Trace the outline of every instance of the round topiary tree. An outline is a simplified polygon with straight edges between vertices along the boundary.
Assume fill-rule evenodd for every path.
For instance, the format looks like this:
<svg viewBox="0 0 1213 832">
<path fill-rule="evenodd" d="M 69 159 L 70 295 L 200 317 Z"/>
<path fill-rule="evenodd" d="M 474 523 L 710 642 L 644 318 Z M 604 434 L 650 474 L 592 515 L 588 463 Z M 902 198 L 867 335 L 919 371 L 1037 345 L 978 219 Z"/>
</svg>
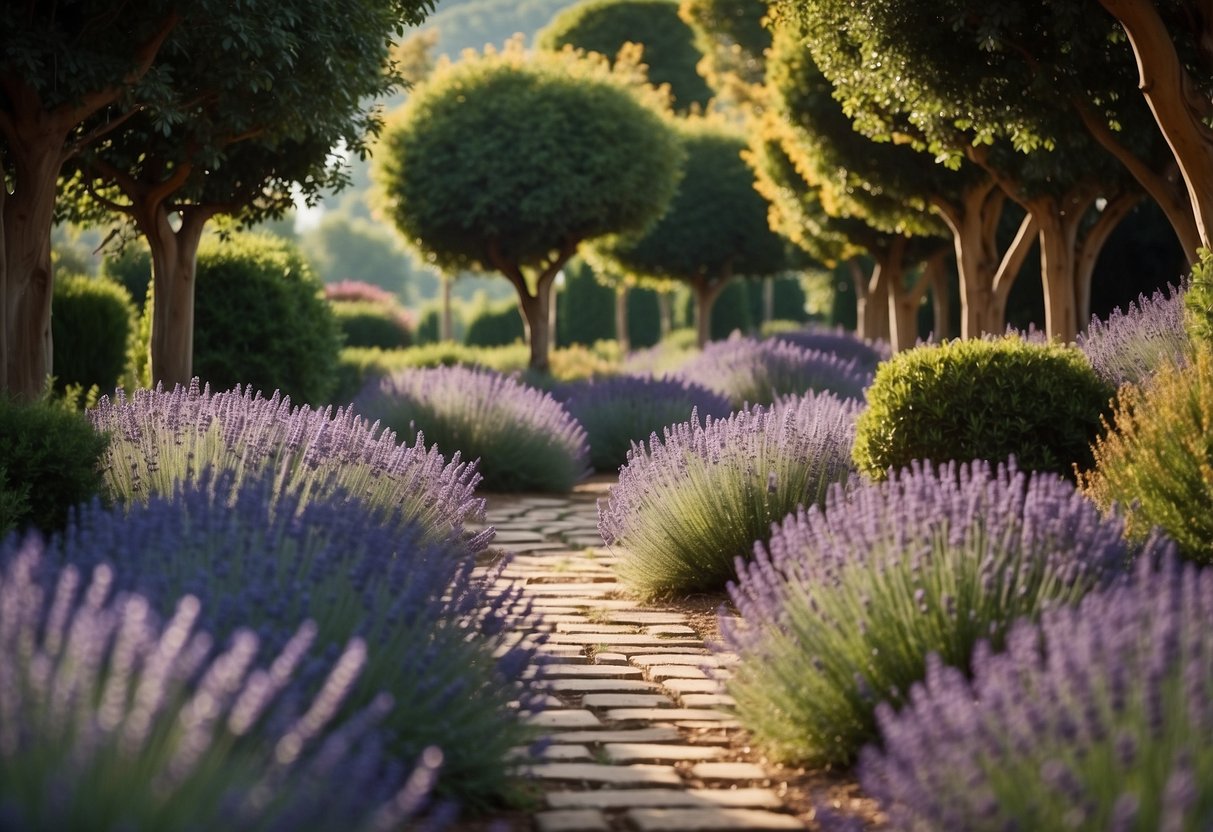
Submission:
<svg viewBox="0 0 1213 832">
<path fill-rule="evenodd" d="M 425 83 L 418 86 L 385 130 L 376 175 L 386 197 L 388 212 L 407 239 L 431 262 L 451 273 L 468 270 L 501 272 L 515 287 L 526 324 L 532 370 L 547 371 L 550 342 L 549 311 L 553 281 L 582 242 L 609 233 L 643 233 L 665 210 L 677 186 L 683 154 L 679 140 L 657 105 L 660 98 L 623 71 L 612 71 L 604 59 L 560 53 L 527 54 L 516 41 L 500 52 L 492 50 L 439 66 Z"/>
<path fill-rule="evenodd" d="M 54 372 L 56 389 L 61 391 L 71 385 L 78 385 L 85 389 L 96 386 L 108 392 L 118 384 L 126 370 L 130 345 L 136 326 L 136 310 L 129 292 L 116 282 L 103 278 L 94 279 L 80 274 L 57 278 L 53 292 L 52 334 L 54 349 Z"/>
</svg>

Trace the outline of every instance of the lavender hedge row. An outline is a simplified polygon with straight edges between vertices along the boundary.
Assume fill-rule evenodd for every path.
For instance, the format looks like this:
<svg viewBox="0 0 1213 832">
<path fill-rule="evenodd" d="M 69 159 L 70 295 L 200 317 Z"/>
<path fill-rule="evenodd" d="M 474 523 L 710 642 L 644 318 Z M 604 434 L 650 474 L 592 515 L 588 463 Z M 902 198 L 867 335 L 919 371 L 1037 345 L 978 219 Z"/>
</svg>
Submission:
<svg viewBox="0 0 1213 832">
<path fill-rule="evenodd" d="M 853 332 L 840 326 L 832 327 L 811 324 L 800 328 L 772 333 L 770 340 L 783 341 L 812 352 L 821 352 L 833 354 L 845 361 L 854 360 L 862 368 L 873 371 L 880 362 L 892 356 L 892 349 L 887 341 L 862 339 Z"/>
<path fill-rule="evenodd" d="M 878 710 L 884 749 L 874 746 L 864 751 L 858 771 L 864 788 L 882 802 L 895 828 L 910 829 L 1134 831 L 1208 829 L 1213 822 L 1213 637 L 1213 572 L 1167 558 L 1141 560 L 1130 583 L 1087 597 L 1078 608 L 1057 608 L 1044 614 L 1038 626 L 1023 621 L 1009 634 L 1003 654 L 982 646 L 972 660 L 973 678 L 933 658 L 923 683 L 911 692 L 910 705 L 898 713 L 886 705 Z"/>
<path fill-rule="evenodd" d="M 728 399 L 704 387 L 673 378 L 661 379 L 643 376 L 617 376 L 567 384 L 552 392 L 586 431 L 590 448 L 590 461 L 594 470 L 614 472 L 626 463 L 634 443 L 642 442 L 669 425 L 687 421 L 695 408 L 701 416 L 717 418 L 728 416 L 733 409 Z"/>
<path fill-rule="evenodd" d="M 528 491 L 566 492 L 589 473 L 589 450 L 584 429 L 548 394 L 491 370 L 455 366 L 403 371 L 370 384 L 355 401 L 354 407 L 369 417 L 379 419 L 410 439 L 419 435 L 445 453 L 460 452 L 463 458 L 477 460 L 484 488 L 494 491 Z"/>
<path fill-rule="evenodd" d="M 632 590 L 645 597 L 698 590 L 720 590 L 735 573 L 735 558 L 748 556 L 755 541 L 768 539 L 772 524 L 801 505 L 822 501 L 830 484 L 847 478 L 856 405 L 829 394 L 809 394 L 770 408 L 758 407 L 733 414 L 726 419 L 693 416 L 690 421 L 665 428 L 663 439 L 655 436 L 631 456 L 605 502 L 599 504 L 599 529 L 606 544 L 620 550 L 615 572 Z"/>
<path fill-rule="evenodd" d="M 948 663 L 964 669 L 977 642 L 987 638 L 997 647 L 1011 622 L 1078 599 L 1091 588 L 1123 574 L 1133 553 L 1117 520 L 1107 520 L 1068 482 L 1057 476 L 977 463 L 939 467 L 921 463 L 881 484 L 865 483 L 848 492 L 834 488 L 822 508 L 803 510 L 784 521 L 766 545 L 758 544 L 752 564 L 738 564 L 738 580 L 728 588 L 743 621 L 739 626 L 722 620 L 723 643 L 742 657 L 727 685 L 743 722 L 773 758 L 816 765 L 848 763 L 876 733 L 875 708 L 882 701 L 899 708 L 912 685 L 924 676 L 927 655 L 935 653 Z"/>
<path fill-rule="evenodd" d="M 138 594 L 116 592 L 112 569 L 100 565 L 91 575 L 74 566 L 52 571 L 43 582 L 42 539 L 33 535 L 9 553 L 0 576 L 0 828 L 31 829 L 280 830 L 379 830 L 403 828 L 425 804 L 441 754 L 428 748 L 411 774 L 380 754 L 379 722 L 391 705 L 389 696 L 377 697 L 352 712 L 346 705 L 365 665 L 366 644 L 357 637 L 319 657 L 311 648 L 317 632 L 308 624 L 296 630 L 269 662 L 256 634 L 239 629 L 219 645 L 197 625 L 201 605 L 192 595 L 181 598 L 165 620 L 156 616 L 153 603 Z M 300 683 L 310 661 L 319 684 Z"/>
<path fill-rule="evenodd" d="M 473 578 L 474 559 L 463 543 L 430 539 L 423 525 L 337 494 L 305 498 L 291 491 L 275 494 L 275 472 L 249 474 L 237 485 L 235 473 L 203 471 L 195 482 L 181 484 L 173 494 L 113 511 L 96 504 L 86 507 L 51 548 L 57 559 L 82 569 L 112 568 L 116 587 L 145 595 L 159 612 L 186 593 L 202 600 L 201 624 L 220 640 L 247 626 L 273 651 L 282 648 L 301 621 L 315 621 L 317 646 L 328 653 L 355 636 L 367 644 L 366 669 L 349 693 L 349 707 L 365 707 L 382 690 L 393 696 L 394 706 L 383 718 L 387 752 L 411 765 L 431 745 L 442 749 L 446 760 L 437 788 L 468 806 L 479 806 L 504 794 L 511 750 L 531 737 L 515 701 L 527 700 L 518 680 L 530 657 L 530 650 L 504 643 L 517 593 L 509 591 L 490 597 L 485 589 L 500 575 L 501 565 L 483 578 Z M 314 667 L 299 669 L 301 683 L 315 682 Z"/>
<path fill-rule="evenodd" d="M 1189 338 L 1185 330 L 1185 289 L 1169 285 L 1165 290 L 1156 291 L 1148 298 L 1143 294 L 1125 310 L 1115 309 L 1105 321 L 1093 317 L 1086 332 L 1079 334 L 1076 342 L 1098 374 L 1117 388 L 1126 383 L 1142 384 L 1163 368 L 1169 366 L 1181 366 L 1187 362 L 1190 351 Z"/>
</svg>

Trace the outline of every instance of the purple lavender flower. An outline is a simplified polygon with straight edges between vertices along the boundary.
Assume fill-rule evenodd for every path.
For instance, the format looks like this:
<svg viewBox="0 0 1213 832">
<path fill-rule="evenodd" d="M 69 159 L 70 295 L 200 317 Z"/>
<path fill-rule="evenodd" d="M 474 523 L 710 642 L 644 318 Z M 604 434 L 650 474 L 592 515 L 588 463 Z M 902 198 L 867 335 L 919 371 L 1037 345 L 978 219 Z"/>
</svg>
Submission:
<svg viewBox="0 0 1213 832">
<path fill-rule="evenodd" d="M 548 394 L 492 370 L 456 366 L 407 370 L 375 381 L 356 398 L 355 408 L 409 436 L 420 435 L 443 451 L 460 453 L 464 458 L 477 460 L 486 490 L 566 492 L 589 473 L 589 449 L 584 429 Z"/>
<path fill-rule="evenodd" d="M 850 471 L 850 449 L 857 403 L 843 401 L 830 394 L 809 393 L 769 409 L 759 407 L 716 420 L 693 415 L 691 421 L 665 428 L 663 439 L 654 435 L 646 446 L 636 446 L 605 503 L 599 501 L 599 530 L 608 545 L 622 548 L 616 568 L 621 578 L 643 596 L 722 587 L 735 573 L 735 559 L 751 553 L 754 541 L 768 539 L 772 523 L 799 506 L 822 501 L 830 484 L 845 479 Z"/>
<path fill-rule="evenodd" d="M 351 707 L 365 707 L 381 689 L 391 694 L 396 704 L 384 721 L 394 758 L 412 762 L 431 744 L 442 748 L 446 757 L 439 789 L 471 805 L 488 799 L 505 787 L 510 749 L 530 738 L 512 701 L 521 696 L 520 678 L 534 647 L 506 642 L 508 628 L 516 621 L 517 590 L 496 588 L 505 562 L 474 576 L 475 560 L 464 543 L 430 539 L 421 523 L 344 497 L 339 491 L 308 499 L 290 490 L 275 496 L 272 470 L 249 475 L 234 489 L 234 473 L 202 471 L 196 482 L 182 484 L 174 494 L 112 511 L 95 504 L 83 510 L 51 548 L 58 558 L 81 569 L 110 568 L 117 588 L 139 592 L 159 608 L 186 593 L 202 600 L 201 624 L 221 639 L 241 627 L 252 627 L 269 649 L 280 649 L 302 619 L 316 622 L 319 647 L 329 650 L 355 636 L 368 647 L 367 672 L 350 696 Z M 314 679 L 313 667 L 300 670 L 301 681 Z"/>
<path fill-rule="evenodd" d="M 742 721 L 773 758 L 812 764 L 847 763 L 876 732 L 875 706 L 882 701 L 899 708 L 912 685 L 923 678 L 929 653 L 950 665 L 965 668 L 975 644 L 986 638 L 997 648 L 1013 620 L 1077 601 L 1088 590 L 1123 574 L 1135 550 L 1124 540 L 1120 521 L 1106 518 L 1067 481 L 1046 472 L 1031 475 L 1003 465 L 995 470 L 986 462 L 935 467 L 924 461 L 882 483 L 865 483 L 846 491 L 835 487 L 821 508 L 812 507 L 787 518 L 749 564 L 738 563 L 738 579 L 728 588 L 741 622 L 721 621 L 724 644 L 742 658 L 728 684 Z"/>
<path fill-rule="evenodd" d="M 276 394 L 268 400 L 246 389 L 214 394 L 194 380 L 188 388 L 177 387 L 172 391 L 138 389 L 129 400 L 120 389 L 113 400 L 105 396 L 89 414 L 95 428 L 112 436 L 104 470 L 109 493 L 124 502 L 173 493 L 182 482 L 193 482 L 207 466 L 232 470 L 240 476 L 263 471 L 274 472 L 276 493 L 319 495 L 339 488 L 362 501 L 399 514 L 402 519 L 418 519 L 437 537 L 462 536 L 465 523 L 482 518 L 484 502 L 473 495 L 480 477 L 454 453 L 447 462 L 437 450 L 427 450 L 420 441 L 411 446 L 398 444 L 394 432 L 383 431 L 347 410 L 292 408 L 289 400 Z M 489 541 L 483 535 L 472 543 L 481 550 Z"/>
<path fill-rule="evenodd" d="M 192 595 L 179 599 L 163 624 L 146 597 L 115 591 L 113 570 L 103 565 L 88 573 L 72 565 L 55 572 L 42 559 L 42 539 L 34 535 L 18 546 L 13 541 L 0 574 L 0 797 L 6 829 L 93 829 L 372 830 L 382 818 L 405 819 L 426 808 L 438 749 L 428 749 L 412 776 L 380 753 L 382 717 L 392 708 L 391 697 L 379 696 L 347 717 L 339 717 L 365 665 L 366 645 L 357 638 L 332 651 L 332 660 L 311 659 L 320 669 L 318 685 L 302 684 L 300 671 L 317 633 L 310 621 L 294 631 L 270 665 L 255 665 L 261 646 L 255 633 L 240 628 L 217 651 L 210 635 L 196 627 L 201 605 Z"/>
<path fill-rule="evenodd" d="M 642 442 L 667 426 L 686 421 L 694 408 L 701 416 L 717 418 L 728 416 L 733 409 L 728 399 L 702 386 L 671 378 L 661 379 L 642 376 L 616 376 L 570 383 L 554 391 L 554 395 L 587 432 L 591 451 L 591 464 L 597 471 L 615 471 L 625 463 L 634 443 Z"/>
<path fill-rule="evenodd" d="M 1117 387 L 1126 383 L 1140 384 L 1150 378 L 1160 367 L 1168 365 L 1182 366 L 1187 363 L 1190 350 L 1189 340 L 1184 327 L 1184 289 L 1169 285 L 1165 290 L 1157 291 L 1149 298 L 1142 295 L 1123 312 L 1117 307 L 1105 322 L 1093 317 L 1086 332 L 1078 336 L 1077 345 L 1086 355 L 1099 375 Z"/>
<path fill-rule="evenodd" d="M 752 338 L 735 336 L 709 345 L 696 357 L 682 367 L 677 375 L 685 380 L 705 386 L 728 397 L 736 408 L 750 404 L 768 405 L 781 396 L 802 394 L 809 391 L 830 392 L 842 398 L 859 399 L 872 379 L 871 370 L 861 366 L 855 359 L 844 359 L 833 353 L 807 350 L 782 340 L 760 341 Z"/>
<path fill-rule="evenodd" d="M 914 687 L 909 704 L 899 713 L 883 705 L 878 714 L 884 750 L 871 746 L 863 751 L 859 771 L 864 787 L 883 802 L 896 828 L 1133 830 L 1202 829 L 1213 823 L 1213 783 L 1207 775 L 1213 762 L 1213 638 L 1208 624 L 1213 613 L 1213 573 L 1168 557 L 1140 559 L 1131 580 L 1085 598 L 1079 606 L 1045 611 L 1038 624 L 1022 620 L 1008 635 L 1006 652 L 995 654 L 984 644 L 973 657 L 971 680 L 933 656 L 924 682 Z"/>
<path fill-rule="evenodd" d="M 777 332 L 772 334 L 769 340 L 779 340 L 812 352 L 821 352 L 833 354 L 843 360 L 855 360 L 860 367 L 874 371 L 877 364 L 891 356 L 892 352 L 891 346 L 887 341 L 862 339 L 852 331 L 839 326 L 830 328 L 819 324 L 808 324 L 799 329 Z"/>
</svg>

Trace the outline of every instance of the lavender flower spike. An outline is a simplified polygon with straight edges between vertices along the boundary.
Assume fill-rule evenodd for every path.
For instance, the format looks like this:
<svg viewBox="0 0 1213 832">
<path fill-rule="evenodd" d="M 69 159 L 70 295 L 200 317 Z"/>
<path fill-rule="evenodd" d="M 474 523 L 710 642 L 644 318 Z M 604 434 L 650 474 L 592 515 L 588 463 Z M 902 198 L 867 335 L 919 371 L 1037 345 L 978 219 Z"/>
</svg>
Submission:
<svg viewBox="0 0 1213 832">
<path fill-rule="evenodd" d="M 1105 322 L 1093 317 L 1086 332 L 1078 336 L 1077 343 L 1099 375 L 1118 387 L 1126 383 L 1142 384 L 1163 366 L 1182 366 L 1187 363 L 1191 347 L 1184 325 L 1184 287 L 1169 286 L 1164 290 L 1155 292 L 1148 298 L 1142 295 L 1123 312 L 1117 307 Z"/>
</svg>

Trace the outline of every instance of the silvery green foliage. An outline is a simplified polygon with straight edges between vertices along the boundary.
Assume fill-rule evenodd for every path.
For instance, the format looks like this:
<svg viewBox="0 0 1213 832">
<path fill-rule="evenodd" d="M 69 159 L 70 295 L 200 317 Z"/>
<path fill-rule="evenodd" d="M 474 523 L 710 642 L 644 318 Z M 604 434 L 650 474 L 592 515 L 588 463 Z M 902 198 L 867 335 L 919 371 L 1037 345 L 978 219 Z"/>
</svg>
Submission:
<svg viewBox="0 0 1213 832">
<path fill-rule="evenodd" d="M 207 467 L 234 471 L 237 481 L 260 472 L 272 473 L 275 493 L 317 496 L 338 490 L 407 519 L 419 519 L 435 539 L 464 534 L 464 523 L 482 518 L 484 501 L 473 496 L 478 479 L 473 465 L 462 463 L 457 453 L 445 458 L 419 441 L 411 446 L 397 443 L 395 434 L 368 422 L 349 409 L 316 411 L 306 406 L 295 408 L 277 393 L 268 400 L 248 389 L 212 394 L 208 386 L 199 390 L 197 379 L 187 388 L 138 390 L 129 398 L 119 389 L 114 398 L 104 397 L 88 414 L 96 430 L 110 434 L 111 442 L 105 462 L 105 479 L 110 494 L 125 503 L 173 493 L 182 482 L 194 482 Z M 473 548 L 481 549 L 489 542 L 484 536 L 470 540 Z"/>
<path fill-rule="evenodd" d="M 929 463 L 917 464 L 881 483 L 866 482 L 848 491 L 833 489 L 823 505 L 788 516 L 749 564 L 739 565 L 737 581 L 728 588 L 741 622 L 721 621 L 724 644 L 742 657 L 727 685 L 743 723 L 773 758 L 816 765 L 848 763 L 876 733 L 876 706 L 883 701 L 900 708 L 911 686 L 923 678 L 930 653 L 964 669 L 975 645 L 985 638 L 998 647 L 1012 621 L 1079 600 L 1090 589 L 1123 575 L 1136 549 L 1125 541 L 1121 522 L 1104 516 L 1067 481 L 1055 475 L 975 462 L 939 466 L 937 474 Z"/>
<path fill-rule="evenodd" d="M 618 574 L 633 590 L 645 596 L 700 590 L 720 590 L 735 573 L 737 559 L 749 557 L 755 540 L 766 541 L 773 523 L 802 505 L 822 501 L 830 485 L 848 477 L 857 403 L 842 401 L 833 395 L 809 393 L 768 408 L 758 407 L 737 412 L 725 419 L 700 418 L 696 412 L 690 421 L 671 426 L 631 453 L 606 501 L 599 501 L 599 530 L 608 545 L 619 549 Z"/>
<path fill-rule="evenodd" d="M 843 360 L 855 360 L 863 369 L 874 370 L 878 363 L 888 358 L 892 353 L 891 345 L 887 341 L 862 339 L 852 331 L 839 326 L 831 328 L 817 324 L 807 324 L 801 328 L 773 333 L 769 339 L 787 342 L 806 350 L 833 354 Z"/>
<path fill-rule="evenodd" d="M 586 431 L 591 451 L 591 463 L 595 470 L 613 472 L 626 462 L 634 443 L 642 442 L 670 425 L 686 421 L 694 408 L 702 416 L 721 418 L 729 415 L 733 409 L 728 399 L 702 386 L 673 378 L 624 375 L 569 383 L 554 391 L 554 395 Z"/>
<path fill-rule="evenodd" d="M 0 578 L 0 826 L 7 830 L 299 830 L 375 830 L 399 827 L 425 805 L 442 753 L 428 748 L 412 773 L 382 755 L 382 718 L 393 708 L 390 696 L 380 694 L 353 712 L 346 706 L 366 664 L 366 643 L 356 638 L 328 652 L 332 658 L 308 657 L 318 631 L 306 621 L 273 654 L 250 629 L 235 629 L 228 640 L 216 640 L 197 626 L 201 605 L 193 595 L 177 599 L 164 620 L 145 596 L 118 591 L 112 568 L 102 565 L 88 573 L 72 565 L 54 571 L 42 560 L 43 540 L 34 534 L 20 544 L 11 539 Z M 309 664 L 317 684 L 302 682 Z"/>
<path fill-rule="evenodd" d="M 865 389 L 872 380 L 872 370 L 853 358 L 844 358 L 832 352 L 805 349 L 783 340 L 760 340 L 736 336 L 706 346 L 699 355 L 681 367 L 676 376 L 726 395 L 737 409 L 746 405 L 769 405 L 780 397 L 798 395 L 811 391 L 832 393 L 843 399 L 861 399 Z"/>
<path fill-rule="evenodd" d="M 506 640 L 516 617 L 517 590 L 491 591 L 506 563 L 476 575 L 473 554 L 459 541 L 431 540 L 423 524 L 334 493 L 307 498 L 290 490 L 276 496 L 273 471 L 248 475 L 237 489 L 232 471 L 207 471 L 170 494 L 114 510 L 95 504 L 82 510 L 50 550 L 60 561 L 82 568 L 111 567 L 117 588 L 140 592 L 159 612 L 185 593 L 202 600 L 201 624 L 221 639 L 241 628 L 252 628 L 270 649 L 280 649 L 303 619 L 315 621 L 319 648 L 330 651 L 356 636 L 367 645 L 366 671 L 349 695 L 351 706 L 363 707 L 381 690 L 390 693 L 396 704 L 383 721 L 390 755 L 411 765 L 431 745 L 442 749 L 446 759 L 437 789 L 469 805 L 487 800 L 505 788 L 511 748 L 530 739 L 522 719 L 534 704 L 521 688 L 520 677 L 534 649 Z M 301 682 L 314 681 L 314 667 L 300 670 Z"/>
<path fill-rule="evenodd" d="M 589 473 L 589 450 L 585 430 L 551 395 L 493 370 L 453 366 L 405 370 L 372 382 L 355 401 L 354 408 L 408 436 L 420 434 L 444 453 L 460 453 L 464 459 L 476 459 L 483 487 L 491 491 L 529 491 L 566 492 Z"/>
<path fill-rule="evenodd" d="M 871 745 L 862 755 L 859 770 L 864 789 L 882 801 L 897 829 L 1137 831 L 1209 829 L 1213 821 L 1213 693 L 1213 572 L 1168 558 L 1141 558 L 1131 580 L 1086 598 L 1078 607 L 1046 611 L 1038 625 L 1022 621 L 1008 635 L 1006 652 L 995 654 L 985 645 L 974 654 L 971 679 L 933 657 L 924 682 L 912 689 L 909 704 L 899 713 L 884 705 L 878 711 L 883 749 Z"/>
<path fill-rule="evenodd" d="M 1184 306 L 1185 288 L 1169 286 L 1164 290 L 1156 291 L 1148 298 L 1143 294 L 1123 312 L 1117 307 L 1105 322 L 1093 317 L 1086 332 L 1079 334 L 1076 342 L 1101 377 L 1118 387 L 1126 383 L 1140 384 L 1148 380 L 1160 367 L 1168 365 L 1182 366 L 1188 362 L 1190 343 L 1184 327 Z"/>
</svg>

